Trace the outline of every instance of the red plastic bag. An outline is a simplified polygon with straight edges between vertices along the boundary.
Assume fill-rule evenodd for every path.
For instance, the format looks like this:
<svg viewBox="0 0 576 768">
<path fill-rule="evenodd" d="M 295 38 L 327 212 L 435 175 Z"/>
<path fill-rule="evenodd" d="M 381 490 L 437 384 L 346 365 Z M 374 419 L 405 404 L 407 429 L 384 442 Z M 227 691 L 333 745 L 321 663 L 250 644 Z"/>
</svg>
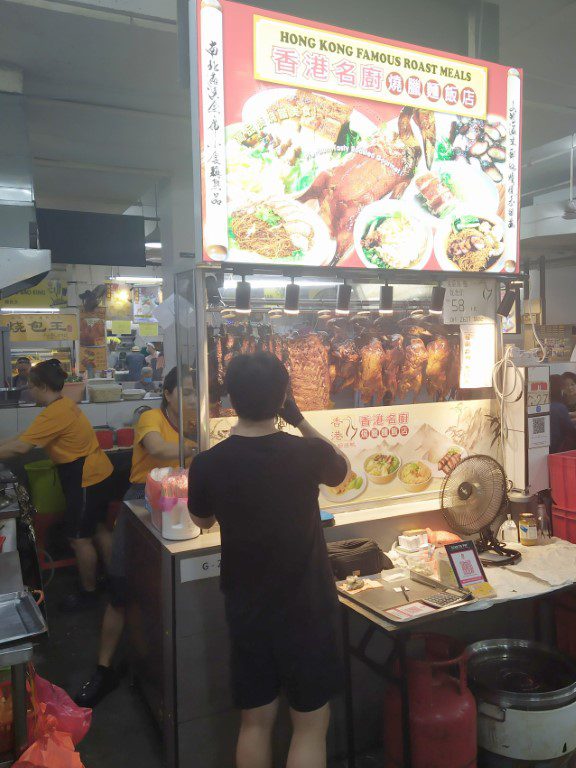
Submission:
<svg viewBox="0 0 576 768">
<path fill-rule="evenodd" d="M 90 728 L 92 716 L 92 710 L 88 708 L 83 708 L 76 705 L 64 690 L 44 679 L 36 673 L 31 676 L 31 694 L 37 716 L 37 721 L 33 731 L 33 739 L 37 739 L 45 734 L 45 726 L 46 718 L 39 715 L 38 709 L 41 705 L 42 713 L 55 719 L 57 730 L 70 735 L 74 746 L 79 744 Z"/>
<path fill-rule="evenodd" d="M 13 768 L 84 768 L 79 755 L 75 750 L 74 744 L 71 735 L 58 730 L 57 720 L 54 716 L 46 714 L 45 705 L 40 705 L 38 720 L 45 734 L 36 739 L 13 766 Z"/>
</svg>

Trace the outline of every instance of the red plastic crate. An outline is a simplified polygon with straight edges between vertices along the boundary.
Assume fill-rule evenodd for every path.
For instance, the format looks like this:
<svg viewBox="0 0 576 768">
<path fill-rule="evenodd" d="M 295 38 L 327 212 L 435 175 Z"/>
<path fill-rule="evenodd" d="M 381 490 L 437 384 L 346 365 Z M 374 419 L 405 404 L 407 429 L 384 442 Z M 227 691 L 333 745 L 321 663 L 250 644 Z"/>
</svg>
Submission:
<svg viewBox="0 0 576 768">
<path fill-rule="evenodd" d="M 559 538 L 563 539 L 572 543 L 576 543 L 576 513 L 553 506 L 552 509 L 552 523 L 553 535 Z"/>
<path fill-rule="evenodd" d="M 576 512 L 576 450 L 554 454 L 552 454 L 548 457 L 552 498 L 554 502 L 560 509 L 572 512 Z"/>
</svg>

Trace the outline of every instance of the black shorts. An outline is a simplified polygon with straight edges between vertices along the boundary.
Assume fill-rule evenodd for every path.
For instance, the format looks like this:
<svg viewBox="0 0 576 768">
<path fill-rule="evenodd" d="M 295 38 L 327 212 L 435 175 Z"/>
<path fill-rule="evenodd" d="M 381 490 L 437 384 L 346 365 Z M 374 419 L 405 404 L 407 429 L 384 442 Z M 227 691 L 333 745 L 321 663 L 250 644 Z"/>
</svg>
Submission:
<svg viewBox="0 0 576 768">
<path fill-rule="evenodd" d="M 111 476 L 99 483 L 86 488 L 82 488 L 83 458 L 68 464 L 58 465 L 58 471 L 66 503 L 66 507 L 64 519 L 66 534 L 69 539 L 92 538 L 96 532 L 98 525 L 106 521 L 108 506 L 112 498 L 113 485 Z"/>
<path fill-rule="evenodd" d="M 109 598 L 111 605 L 117 608 L 126 607 L 127 595 L 126 562 L 125 548 L 126 514 L 123 506 L 117 519 L 113 534 L 111 559 L 109 577 Z M 124 501 L 144 499 L 145 495 L 145 484 L 132 484 L 124 496 Z"/>
<path fill-rule="evenodd" d="M 291 708 L 300 712 L 311 712 L 322 707 L 341 691 L 343 679 L 340 634 L 337 629 L 336 614 L 320 621 L 316 616 L 310 621 L 284 623 L 275 621 L 267 626 L 264 620 L 253 633 L 237 632 L 230 624 L 231 646 L 231 684 L 235 706 L 240 709 L 251 709 L 266 705 L 275 700 L 282 691 L 285 695 Z"/>
</svg>

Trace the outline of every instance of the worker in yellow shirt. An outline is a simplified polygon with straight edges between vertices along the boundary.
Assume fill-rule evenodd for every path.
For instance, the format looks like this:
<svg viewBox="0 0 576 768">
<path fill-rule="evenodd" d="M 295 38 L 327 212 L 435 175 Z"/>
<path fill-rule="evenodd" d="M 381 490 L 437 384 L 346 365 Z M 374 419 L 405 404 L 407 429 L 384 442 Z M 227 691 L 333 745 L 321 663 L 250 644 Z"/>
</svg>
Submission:
<svg viewBox="0 0 576 768">
<path fill-rule="evenodd" d="M 93 606 L 97 599 L 96 581 L 99 552 L 107 566 L 110 559 L 111 535 L 105 525 L 108 503 L 112 494 L 111 478 L 113 470 L 112 464 L 100 447 L 92 425 L 77 404 L 61 394 L 67 375 L 58 360 L 52 359 L 40 363 L 31 369 L 29 377 L 29 392 L 33 400 L 44 409 L 20 436 L 10 438 L 0 443 L 0 461 L 25 454 L 35 447 L 42 447 L 57 467 L 66 503 L 65 516 L 66 534 L 75 553 L 80 581 L 80 592 L 68 596 L 59 607 L 66 611 L 77 611 Z"/>
<path fill-rule="evenodd" d="M 146 481 L 149 473 L 156 468 L 179 466 L 178 398 L 177 369 L 173 368 L 166 376 L 163 383 L 161 408 L 148 410 L 142 414 L 136 426 L 130 479 L 131 485 L 124 498 L 125 502 L 144 498 Z M 97 668 L 93 675 L 81 688 L 74 700 L 81 706 L 93 707 L 118 686 L 119 677 L 112 665 L 114 655 L 121 639 L 125 624 L 126 590 L 125 559 L 125 518 L 121 512 L 114 531 L 112 559 L 110 570 L 110 600 L 103 618 Z M 182 388 L 185 422 L 192 410 L 194 393 L 192 377 L 183 378 Z M 196 444 L 192 439 L 185 442 L 185 456 L 188 460 L 196 451 Z"/>
</svg>

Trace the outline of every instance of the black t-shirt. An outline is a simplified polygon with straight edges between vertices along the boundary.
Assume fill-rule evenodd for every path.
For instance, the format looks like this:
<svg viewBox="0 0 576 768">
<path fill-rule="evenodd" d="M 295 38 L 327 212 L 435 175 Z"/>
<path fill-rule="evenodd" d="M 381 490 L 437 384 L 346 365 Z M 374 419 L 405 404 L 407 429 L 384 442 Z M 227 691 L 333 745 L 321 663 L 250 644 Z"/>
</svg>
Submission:
<svg viewBox="0 0 576 768">
<path fill-rule="evenodd" d="M 318 500 L 319 484 L 338 485 L 346 477 L 347 463 L 329 444 L 320 439 L 309 439 L 278 432 L 261 437 L 232 436 L 196 457 L 191 464 L 189 482 L 189 506 L 194 515 L 200 517 L 215 516 L 221 528 L 221 587 L 227 598 L 228 613 L 235 613 L 248 623 L 262 617 L 262 613 L 284 611 L 294 607 L 300 614 L 332 611 L 336 594 L 321 525 Z"/>
</svg>

